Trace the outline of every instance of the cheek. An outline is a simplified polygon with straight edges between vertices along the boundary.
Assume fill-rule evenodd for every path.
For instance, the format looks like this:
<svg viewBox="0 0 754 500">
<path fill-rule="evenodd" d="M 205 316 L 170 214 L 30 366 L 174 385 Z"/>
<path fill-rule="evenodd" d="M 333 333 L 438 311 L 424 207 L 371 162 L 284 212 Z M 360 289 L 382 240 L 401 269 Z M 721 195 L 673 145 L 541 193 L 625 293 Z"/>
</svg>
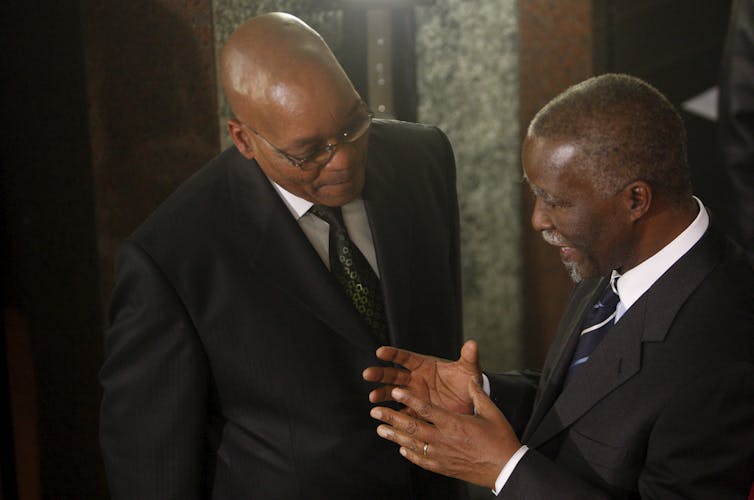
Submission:
<svg viewBox="0 0 754 500">
<path fill-rule="evenodd" d="M 311 200 L 311 195 L 314 191 L 313 181 L 316 181 L 317 175 L 316 171 L 312 172 L 308 172 L 293 168 L 267 163 L 262 169 L 267 177 L 287 191 L 295 195 Z"/>
<path fill-rule="evenodd" d="M 289 191 L 297 195 L 297 191 L 308 191 L 312 190 L 312 181 L 305 176 L 290 173 L 286 172 L 287 173 L 279 173 L 277 183 L 285 188 Z"/>
<path fill-rule="evenodd" d="M 572 244 L 579 246 L 585 242 L 589 234 L 589 224 L 585 223 L 586 219 L 580 211 L 573 210 L 562 210 L 557 213 L 553 213 L 550 218 L 555 229 L 559 233 Z"/>
<path fill-rule="evenodd" d="M 599 218 L 595 217 L 589 229 L 588 237 L 589 243 L 589 251 L 604 269 L 602 271 L 606 271 L 610 268 L 619 267 L 625 254 L 630 250 L 627 228 L 615 217 L 604 216 Z"/>
<path fill-rule="evenodd" d="M 606 257 L 614 267 L 618 267 L 622 265 L 625 259 L 632 251 L 630 228 L 620 224 L 618 221 L 613 220 L 609 225 L 605 226 L 602 237 L 604 241 L 603 246 Z"/>
</svg>

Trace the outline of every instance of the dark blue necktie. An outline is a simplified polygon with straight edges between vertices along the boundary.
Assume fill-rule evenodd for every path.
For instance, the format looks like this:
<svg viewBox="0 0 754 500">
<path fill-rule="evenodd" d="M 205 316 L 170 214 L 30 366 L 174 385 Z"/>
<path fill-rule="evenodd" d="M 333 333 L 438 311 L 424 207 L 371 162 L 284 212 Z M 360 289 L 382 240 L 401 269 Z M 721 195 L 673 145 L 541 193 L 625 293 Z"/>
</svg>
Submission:
<svg viewBox="0 0 754 500">
<path fill-rule="evenodd" d="M 361 252 L 349 237 L 339 207 L 330 207 L 319 205 L 313 205 L 309 211 L 329 224 L 329 250 L 330 270 L 374 335 L 380 345 L 388 345 L 389 342 L 383 296 L 379 279 Z"/>
<path fill-rule="evenodd" d="M 583 322 L 578 343 L 567 372 L 565 381 L 568 382 L 572 376 L 583 364 L 587 362 L 591 354 L 614 324 L 617 305 L 619 301 L 619 297 L 615 292 L 613 288 L 613 283 L 610 283 L 603 292 L 596 303 L 592 307 L 586 316 Z"/>
</svg>

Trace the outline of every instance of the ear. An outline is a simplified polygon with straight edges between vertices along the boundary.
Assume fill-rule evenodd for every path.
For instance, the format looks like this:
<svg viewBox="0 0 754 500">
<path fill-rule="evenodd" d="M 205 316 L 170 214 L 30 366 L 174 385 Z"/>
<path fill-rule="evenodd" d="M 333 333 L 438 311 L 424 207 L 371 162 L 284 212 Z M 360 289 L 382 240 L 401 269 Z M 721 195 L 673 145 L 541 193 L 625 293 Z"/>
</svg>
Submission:
<svg viewBox="0 0 754 500">
<path fill-rule="evenodd" d="M 238 150 L 242 155 L 248 159 L 253 159 L 255 156 L 254 149 L 249 135 L 241 123 L 241 122 L 236 119 L 229 119 L 227 123 L 228 129 L 230 136 Z"/>
<path fill-rule="evenodd" d="M 649 210 L 651 206 L 653 198 L 653 194 L 651 186 L 645 181 L 637 180 L 626 186 L 623 191 L 625 203 L 629 213 L 630 221 L 636 221 L 643 217 Z"/>
</svg>

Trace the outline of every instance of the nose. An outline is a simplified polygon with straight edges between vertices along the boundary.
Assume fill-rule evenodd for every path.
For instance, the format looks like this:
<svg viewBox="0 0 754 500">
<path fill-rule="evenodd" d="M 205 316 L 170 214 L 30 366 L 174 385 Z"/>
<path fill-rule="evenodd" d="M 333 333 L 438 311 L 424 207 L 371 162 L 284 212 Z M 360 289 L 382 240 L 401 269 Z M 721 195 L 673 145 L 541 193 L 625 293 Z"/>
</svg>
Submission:
<svg viewBox="0 0 754 500">
<path fill-rule="evenodd" d="M 536 231 L 541 232 L 541 231 L 553 229 L 553 225 L 548 212 L 546 205 L 540 197 L 535 197 L 534 206 L 531 217 L 531 222 L 532 226 Z"/>
<path fill-rule="evenodd" d="M 324 168 L 338 170 L 350 167 L 358 159 L 359 153 L 358 143 L 345 142 L 336 144 L 333 146 L 332 155 L 330 159 Z"/>
</svg>

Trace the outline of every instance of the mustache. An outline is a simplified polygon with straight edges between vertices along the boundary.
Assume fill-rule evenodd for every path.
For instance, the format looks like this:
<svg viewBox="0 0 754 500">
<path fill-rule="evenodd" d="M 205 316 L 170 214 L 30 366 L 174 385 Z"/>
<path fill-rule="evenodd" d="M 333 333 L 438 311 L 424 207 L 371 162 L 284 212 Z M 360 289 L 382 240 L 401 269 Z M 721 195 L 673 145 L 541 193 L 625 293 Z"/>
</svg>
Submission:
<svg viewBox="0 0 754 500">
<path fill-rule="evenodd" d="M 559 233 L 553 230 L 545 230 L 541 232 L 542 237 L 546 243 L 556 246 L 569 246 L 567 240 Z"/>
</svg>

